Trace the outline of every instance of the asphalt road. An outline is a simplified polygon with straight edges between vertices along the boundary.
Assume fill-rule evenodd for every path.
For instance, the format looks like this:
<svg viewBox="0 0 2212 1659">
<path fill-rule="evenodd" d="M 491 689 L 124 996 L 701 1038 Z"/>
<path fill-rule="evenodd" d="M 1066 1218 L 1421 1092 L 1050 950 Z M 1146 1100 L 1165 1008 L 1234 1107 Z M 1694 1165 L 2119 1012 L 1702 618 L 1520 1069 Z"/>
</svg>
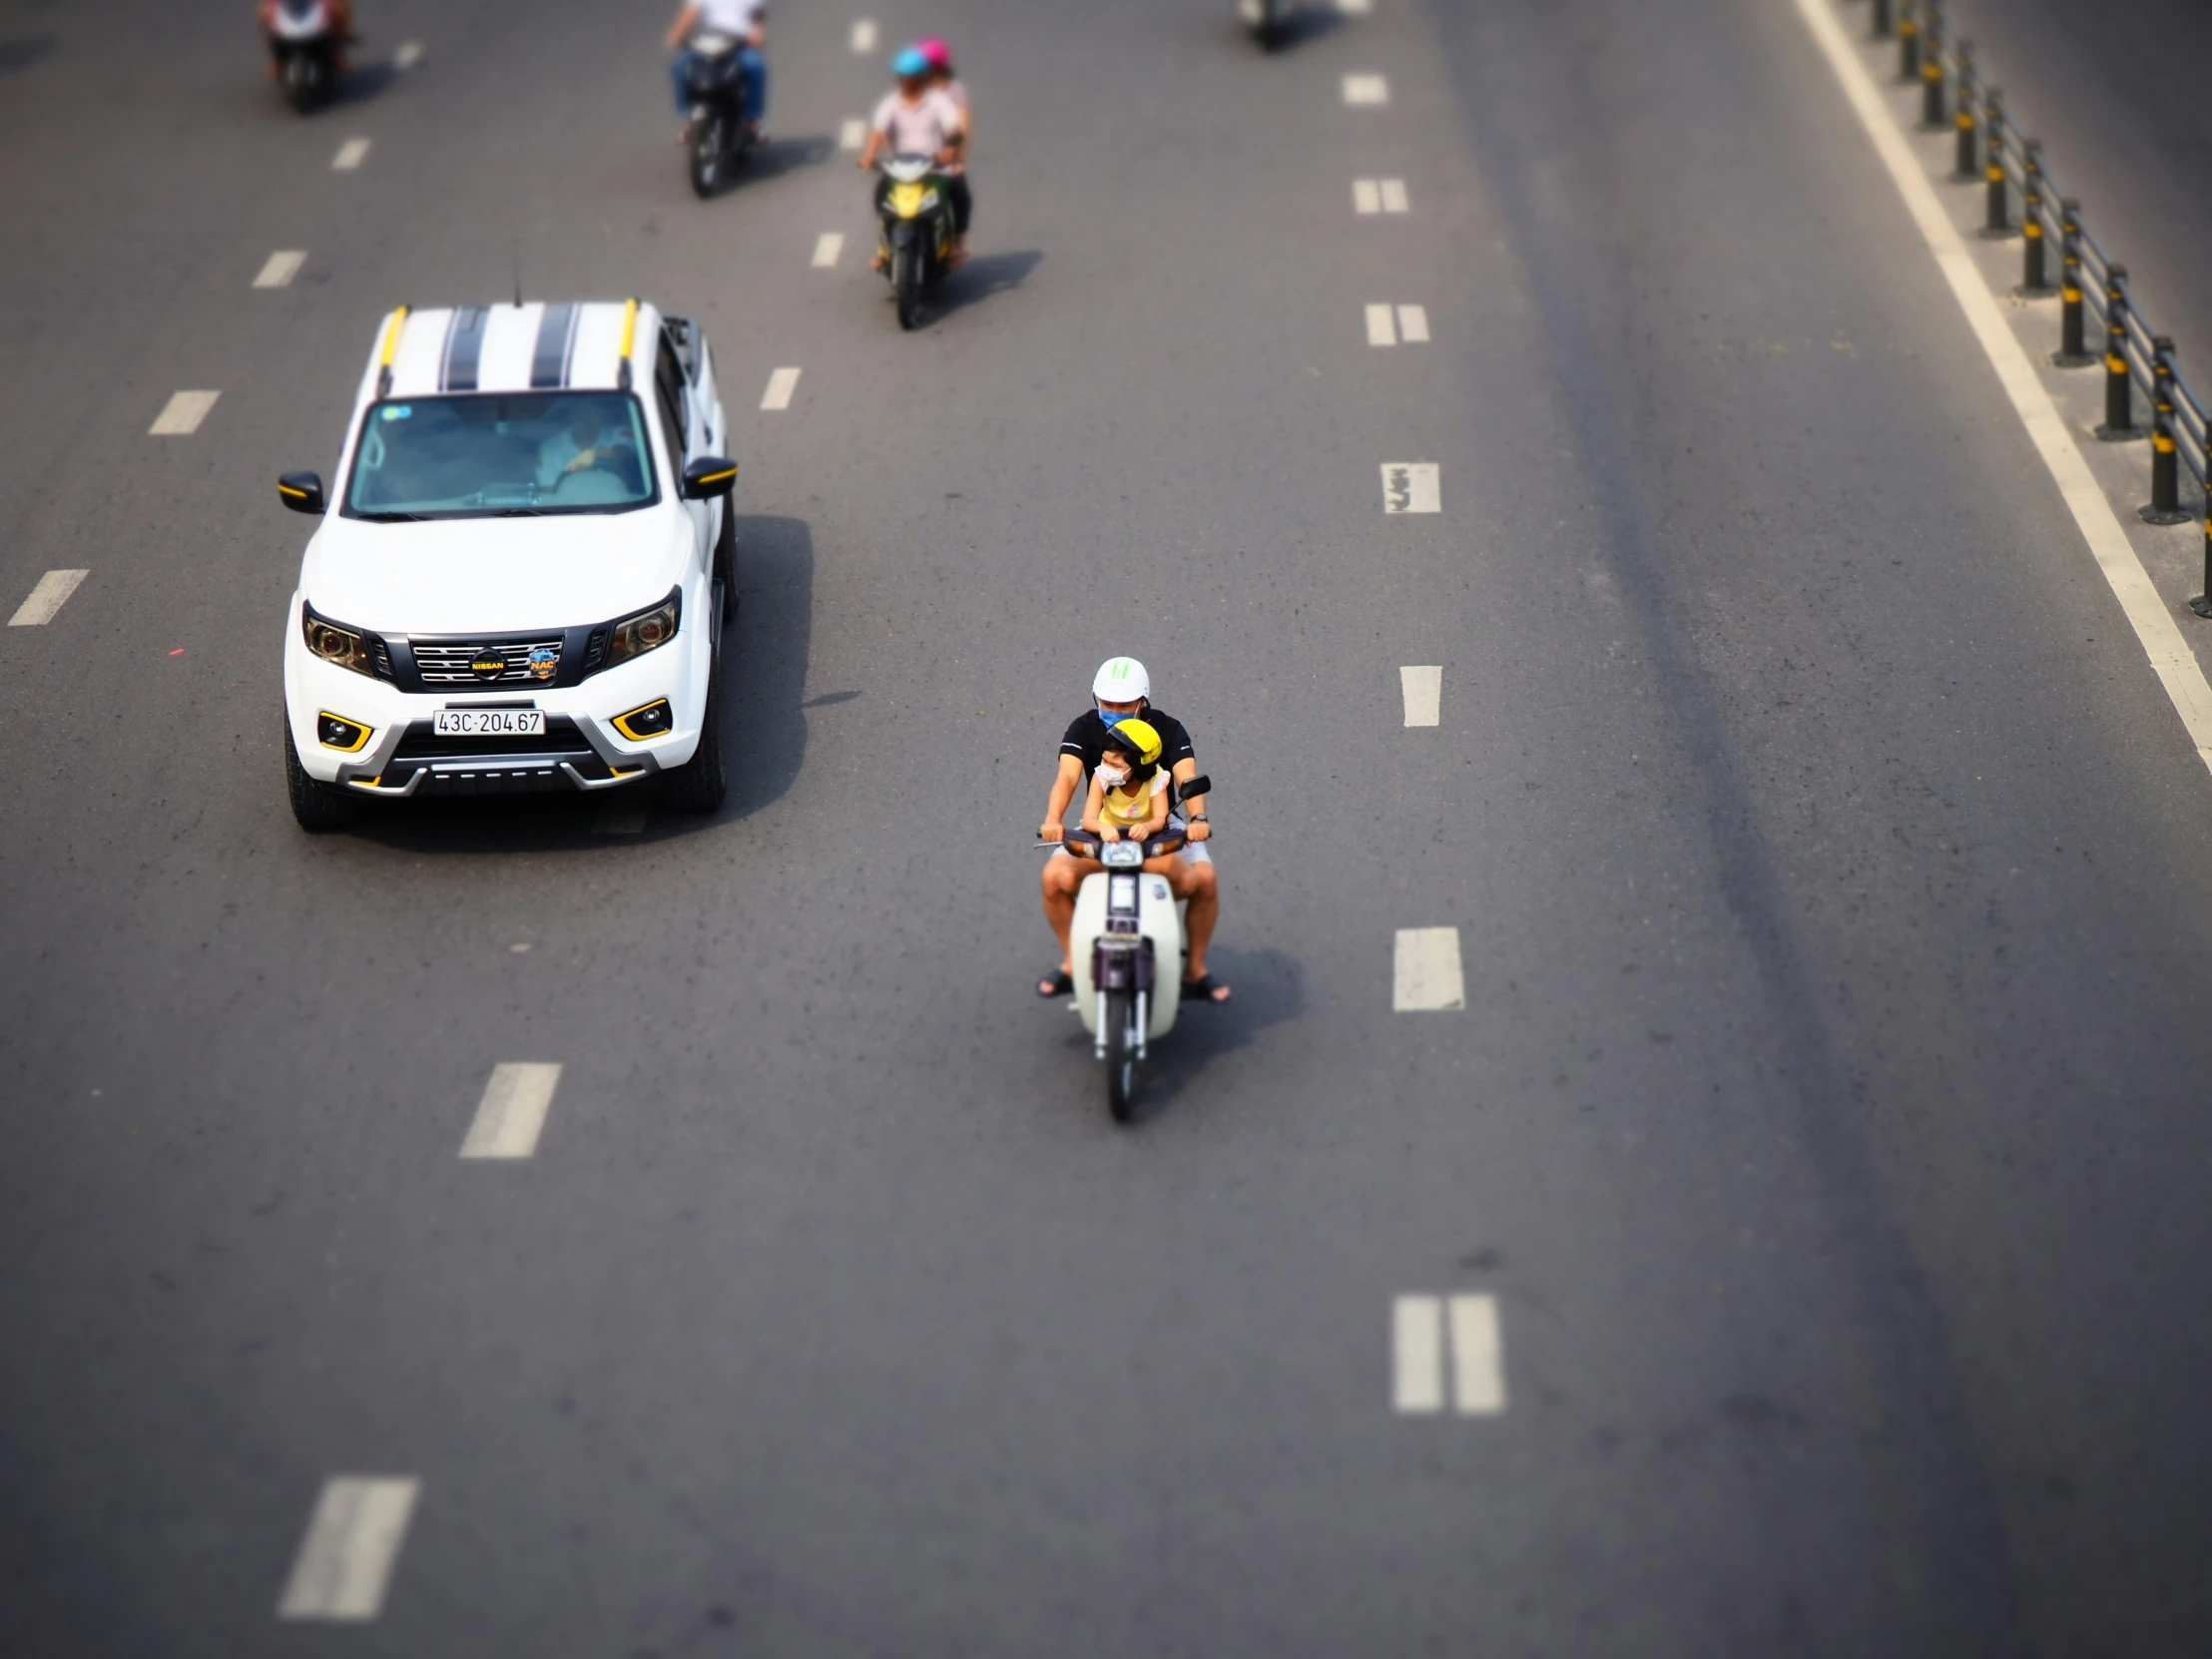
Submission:
<svg viewBox="0 0 2212 1659">
<path fill-rule="evenodd" d="M 689 197 L 651 14 L 576 0 L 362 3 L 370 60 L 420 38 L 424 59 L 301 121 L 264 83 L 246 7 L 0 2 L 0 610 L 56 567 L 91 571 L 50 624 L 0 637 L 0 1651 L 12 1654 L 2198 1654 L 2212 1647 L 2204 1415 L 2212 1293 L 2212 784 L 1800 20 L 1763 0 L 1381 1 L 1263 57 L 1217 4 L 945 5 L 880 17 L 882 42 L 944 32 L 978 101 L 976 260 L 925 331 L 902 337 L 865 263 L 866 190 L 835 143 L 883 79 L 834 11 L 777 17 L 770 163 L 722 201 Z M 374 322 L 389 304 L 501 298 L 651 295 L 713 338 L 744 476 L 728 808 L 620 833 L 586 801 L 403 812 L 311 838 L 289 821 L 277 755 L 278 641 L 302 538 L 274 474 L 331 462 Z M 1216 781 L 1229 1008 L 1188 1014 L 1154 1066 L 1144 1122 L 1117 1130 L 1073 1018 L 1023 988 L 1049 961 L 1029 845 L 1059 733 L 1104 655 L 1140 655 Z M 276 1606 L 324 1479 L 356 1472 L 421 1482 L 378 1616 L 354 1627 L 279 1621 Z M 1494 1298 L 1507 1402 L 1483 1416 L 1392 1410 L 1392 1302 L 1408 1293 Z M 508 1165 L 455 1157 L 493 1065 L 564 1066 L 537 1155 Z M 1457 927 L 1465 1008 L 1392 1011 L 1393 934 Z M 1384 517 L 1379 466 L 1437 463 L 1442 512 Z M 1443 665 L 1440 725 L 1402 727 L 1402 664 Z M 1423 305 L 1430 341 L 1370 347 L 1365 304 Z M 177 388 L 223 393 L 190 437 L 146 435 Z M 1407 214 L 1355 216 L 1353 179 L 1404 179 Z M 308 251 L 289 287 L 250 286 L 277 249 Z M 804 369 L 790 410 L 753 407 L 783 365 Z M 1386 106 L 1347 107 L 1351 72 L 1387 76 Z"/>
</svg>

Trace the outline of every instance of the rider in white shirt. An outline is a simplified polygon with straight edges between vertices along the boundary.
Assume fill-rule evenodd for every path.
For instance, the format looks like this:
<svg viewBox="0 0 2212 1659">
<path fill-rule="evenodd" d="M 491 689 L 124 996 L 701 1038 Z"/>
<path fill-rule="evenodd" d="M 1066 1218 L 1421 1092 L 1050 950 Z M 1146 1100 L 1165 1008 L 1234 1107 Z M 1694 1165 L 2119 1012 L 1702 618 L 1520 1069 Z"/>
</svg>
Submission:
<svg viewBox="0 0 2212 1659">
<path fill-rule="evenodd" d="M 746 122 L 750 138 L 756 145 L 765 141 L 760 124 L 765 117 L 767 100 L 767 68 L 764 55 L 766 0 L 687 0 L 667 38 L 667 44 L 679 52 L 672 66 L 672 81 L 678 113 L 687 119 L 677 143 L 689 144 L 691 102 L 688 81 L 693 52 L 688 44 L 695 33 L 717 34 L 740 40 L 739 62 L 746 88 Z"/>
<path fill-rule="evenodd" d="M 940 169 L 958 163 L 963 153 L 966 126 L 960 110 L 946 94 L 930 85 L 930 67 L 918 48 L 910 46 L 896 54 L 890 66 L 898 84 L 876 107 L 870 132 L 857 164 L 862 171 L 870 171 L 886 151 L 893 156 L 929 155 Z M 882 268 L 882 256 L 878 251 L 875 267 Z M 956 243 L 954 264 L 962 255 Z"/>
</svg>

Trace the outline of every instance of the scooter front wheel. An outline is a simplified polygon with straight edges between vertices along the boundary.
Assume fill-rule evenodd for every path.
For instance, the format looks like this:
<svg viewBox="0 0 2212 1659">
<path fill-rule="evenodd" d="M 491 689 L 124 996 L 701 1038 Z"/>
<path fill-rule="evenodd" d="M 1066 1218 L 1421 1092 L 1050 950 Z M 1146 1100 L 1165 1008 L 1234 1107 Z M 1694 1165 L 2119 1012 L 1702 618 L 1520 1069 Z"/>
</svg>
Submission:
<svg viewBox="0 0 2212 1659">
<path fill-rule="evenodd" d="M 898 322 L 902 330 L 911 330 L 917 325 L 920 309 L 918 260 L 912 248 L 901 248 L 893 255 L 892 278 Z"/>
<path fill-rule="evenodd" d="M 1137 1064 L 1134 992 L 1107 992 L 1103 1017 L 1106 1023 L 1108 1099 L 1110 1114 L 1117 1124 L 1128 1124 L 1134 1116 Z"/>
</svg>

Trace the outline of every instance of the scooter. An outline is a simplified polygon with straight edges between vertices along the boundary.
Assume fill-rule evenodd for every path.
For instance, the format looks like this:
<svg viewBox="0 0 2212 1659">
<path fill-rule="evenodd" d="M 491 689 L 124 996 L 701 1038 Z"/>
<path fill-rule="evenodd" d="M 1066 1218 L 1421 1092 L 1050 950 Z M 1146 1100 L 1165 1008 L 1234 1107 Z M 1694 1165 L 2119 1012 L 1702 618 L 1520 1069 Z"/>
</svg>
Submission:
<svg viewBox="0 0 2212 1659">
<path fill-rule="evenodd" d="M 1084 879 L 1078 892 L 1069 940 L 1074 1007 L 1094 1039 L 1094 1056 L 1106 1065 L 1109 1112 L 1117 1124 L 1133 1119 L 1138 1065 L 1148 1057 L 1149 1044 L 1172 1032 L 1179 1011 L 1185 944 L 1182 910 L 1165 876 L 1142 869 L 1145 860 L 1179 851 L 1187 840 L 1184 828 L 1173 825 L 1144 842 L 1106 841 L 1095 830 L 1067 830 L 1062 842 L 1073 855 L 1094 858 L 1106 867 Z M 1211 778 L 1197 777 L 1181 788 L 1177 799 L 1195 799 L 1211 792 Z"/>
<path fill-rule="evenodd" d="M 694 194 L 705 200 L 726 186 L 730 173 L 743 162 L 753 143 L 746 119 L 746 86 L 741 52 L 744 42 L 733 36 L 703 32 L 693 38 L 687 85 L 692 102 L 689 171 Z"/>
<path fill-rule="evenodd" d="M 327 100 L 335 91 L 340 43 L 336 22 L 327 0 L 274 0 L 265 13 L 265 33 L 279 84 L 294 109 L 303 114 Z"/>
<path fill-rule="evenodd" d="M 1285 43 L 1291 33 L 1299 6 L 1299 0 L 1238 0 L 1239 17 L 1248 26 L 1263 49 L 1272 52 Z"/>
<path fill-rule="evenodd" d="M 895 300 L 899 327 L 912 330 L 919 320 L 921 291 L 936 284 L 949 269 L 953 233 L 951 206 L 933 157 L 901 154 L 881 164 L 888 183 L 878 193 L 879 249 Z"/>
</svg>

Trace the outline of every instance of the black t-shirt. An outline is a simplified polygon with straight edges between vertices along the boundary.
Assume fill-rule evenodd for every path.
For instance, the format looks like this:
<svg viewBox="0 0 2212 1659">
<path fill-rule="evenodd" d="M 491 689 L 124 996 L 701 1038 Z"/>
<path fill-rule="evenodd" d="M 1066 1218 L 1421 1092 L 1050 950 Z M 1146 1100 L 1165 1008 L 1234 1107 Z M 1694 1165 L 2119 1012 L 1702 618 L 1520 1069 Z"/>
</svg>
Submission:
<svg viewBox="0 0 2212 1659">
<path fill-rule="evenodd" d="M 1071 723 L 1064 734 L 1060 753 L 1078 758 L 1086 781 L 1099 764 L 1108 727 L 1095 706 Z M 1163 746 L 1159 764 L 1163 771 L 1171 771 L 1180 760 L 1194 758 L 1192 744 L 1183 725 L 1173 717 L 1153 708 L 1135 717 L 1151 725 L 1161 738 Z"/>
</svg>

